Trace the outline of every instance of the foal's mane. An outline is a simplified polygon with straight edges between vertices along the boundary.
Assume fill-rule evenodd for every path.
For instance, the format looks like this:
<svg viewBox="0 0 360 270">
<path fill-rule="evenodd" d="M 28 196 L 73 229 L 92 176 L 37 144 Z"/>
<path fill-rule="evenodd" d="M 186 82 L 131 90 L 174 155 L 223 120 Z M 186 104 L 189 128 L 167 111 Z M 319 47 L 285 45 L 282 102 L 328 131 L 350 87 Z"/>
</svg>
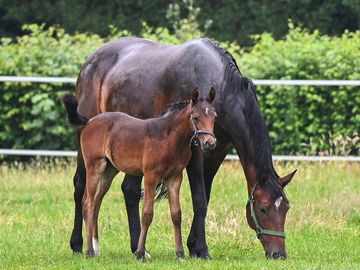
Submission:
<svg viewBox="0 0 360 270">
<path fill-rule="evenodd" d="M 182 109 L 189 105 L 190 101 L 191 100 L 183 100 L 185 101 L 180 101 L 169 104 L 165 110 L 159 114 L 159 117 L 164 115 L 168 113 L 170 113 L 181 110 Z M 201 102 L 205 101 L 205 98 L 203 97 L 199 97 L 199 98 L 194 105 L 199 102 Z"/>
<path fill-rule="evenodd" d="M 279 177 L 274 168 L 272 162 L 272 156 L 270 140 L 268 130 L 262 113 L 260 109 L 254 84 L 249 78 L 242 76 L 242 75 L 237 65 L 236 61 L 230 53 L 213 42 L 218 53 L 222 55 L 225 62 L 224 75 L 223 94 L 226 98 L 234 103 L 226 105 L 235 108 L 239 106 L 236 102 L 241 95 L 245 100 L 241 109 L 245 117 L 247 128 L 249 129 L 254 151 L 256 170 L 257 174 L 256 178 L 258 182 L 263 173 L 267 173 L 268 179 L 264 187 L 271 192 L 273 198 L 278 198 L 282 193 L 282 192 L 278 185 L 277 180 Z"/>
<path fill-rule="evenodd" d="M 159 117 L 164 115 L 168 113 L 171 113 L 175 111 L 178 111 L 184 108 L 189 105 L 190 101 L 188 100 L 183 100 L 185 101 L 180 101 L 169 104 L 165 110 L 159 114 Z"/>
</svg>

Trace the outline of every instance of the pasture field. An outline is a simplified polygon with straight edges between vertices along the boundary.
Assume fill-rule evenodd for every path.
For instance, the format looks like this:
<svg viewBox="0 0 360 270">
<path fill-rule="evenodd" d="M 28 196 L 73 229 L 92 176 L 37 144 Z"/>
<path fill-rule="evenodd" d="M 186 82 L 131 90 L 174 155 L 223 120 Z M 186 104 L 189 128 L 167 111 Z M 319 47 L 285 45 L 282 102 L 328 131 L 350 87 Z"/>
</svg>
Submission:
<svg viewBox="0 0 360 270">
<path fill-rule="evenodd" d="M 74 212 L 72 176 L 75 170 L 75 162 L 67 163 L 59 161 L 47 166 L 43 161 L 30 165 L 0 165 L 0 269 L 193 269 L 360 269 L 360 164 L 340 162 L 318 163 L 280 163 L 275 165 L 277 171 L 282 177 L 297 168 L 298 172 L 286 190 L 291 205 L 286 224 L 288 259 L 276 261 L 266 259 L 260 242 L 253 231 L 248 227 L 245 216 L 245 207 L 247 199 L 246 182 L 239 162 L 227 162 L 223 164 L 214 181 L 207 219 L 207 240 L 213 260 L 208 261 L 186 257 L 186 261 L 179 261 L 175 258 L 174 249 L 173 230 L 167 200 L 156 204 L 154 220 L 150 228 L 146 247 L 152 256 L 144 263 L 137 261 L 130 251 L 128 227 L 123 196 L 121 190 L 122 175 L 117 176 L 104 200 L 99 219 L 99 238 L 102 256 L 94 258 L 87 258 L 82 255 L 73 256 L 69 244 Z M 184 245 L 189 231 L 192 215 L 191 197 L 187 178 L 185 178 L 181 190 L 181 201 L 183 216 L 183 239 Z"/>
</svg>

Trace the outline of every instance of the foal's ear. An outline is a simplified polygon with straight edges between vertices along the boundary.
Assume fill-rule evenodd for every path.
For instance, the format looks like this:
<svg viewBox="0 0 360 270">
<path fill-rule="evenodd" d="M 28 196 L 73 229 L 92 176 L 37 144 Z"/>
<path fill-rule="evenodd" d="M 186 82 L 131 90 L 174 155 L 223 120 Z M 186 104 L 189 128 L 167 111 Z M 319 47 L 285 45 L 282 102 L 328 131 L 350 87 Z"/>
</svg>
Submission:
<svg viewBox="0 0 360 270">
<path fill-rule="evenodd" d="M 210 104 L 214 101 L 216 96 L 216 92 L 214 88 L 212 87 L 206 99 Z"/>
<path fill-rule="evenodd" d="M 196 88 L 193 90 L 192 97 L 192 102 L 194 103 L 198 100 L 199 96 L 199 92 L 198 88 Z"/>
</svg>

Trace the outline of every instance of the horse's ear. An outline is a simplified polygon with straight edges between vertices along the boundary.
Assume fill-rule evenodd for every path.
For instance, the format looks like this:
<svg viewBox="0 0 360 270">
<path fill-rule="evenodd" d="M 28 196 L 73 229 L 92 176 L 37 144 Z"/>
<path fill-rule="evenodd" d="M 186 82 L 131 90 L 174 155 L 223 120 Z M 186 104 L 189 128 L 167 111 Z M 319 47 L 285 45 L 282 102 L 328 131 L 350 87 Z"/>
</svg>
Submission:
<svg viewBox="0 0 360 270">
<path fill-rule="evenodd" d="M 192 97 L 192 102 L 194 103 L 198 100 L 199 96 L 199 92 L 198 88 L 196 88 L 193 90 Z"/>
<path fill-rule="evenodd" d="M 295 171 L 289 174 L 284 177 L 279 179 L 278 181 L 280 185 L 284 188 L 287 184 L 289 184 L 292 179 L 297 171 L 296 169 Z"/>
<path fill-rule="evenodd" d="M 262 173 L 261 174 L 258 181 L 260 186 L 264 186 L 265 184 L 268 180 L 268 171 L 265 171 Z"/>
<path fill-rule="evenodd" d="M 214 88 L 212 87 L 206 99 L 210 104 L 214 101 L 216 96 L 216 92 Z"/>
</svg>

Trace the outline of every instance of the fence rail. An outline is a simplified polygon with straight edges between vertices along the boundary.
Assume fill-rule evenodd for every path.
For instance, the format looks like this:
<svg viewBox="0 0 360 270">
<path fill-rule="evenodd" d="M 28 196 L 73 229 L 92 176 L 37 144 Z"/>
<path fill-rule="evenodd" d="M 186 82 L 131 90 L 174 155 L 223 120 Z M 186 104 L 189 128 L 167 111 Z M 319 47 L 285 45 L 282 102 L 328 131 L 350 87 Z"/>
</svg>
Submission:
<svg viewBox="0 0 360 270">
<path fill-rule="evenodd" d="M 69 151 L 47 150 L 34 150 L 0 149 L 0 155 L 4 155 L 27 156 L 34 156 L 38 157 L 42 156 L 61 157 L 77 157 L 77 151 Z M 278 155 L 274 155 L 273 158 L 274 161 L 333 161 L 343 161 L 360 162 L 360 157 L 352 156 L 343 157 L 341 156 L 292 156 Z M 239 160 L 239 157 L 236 155 L 227 155 L 225 160 Z"/>
<path fill-rule="evenodd" d="M 299 86 L 303 85 L 332 86 L 360 86 L 360 80 L 253 80 L 255 85 L 288 85 Z M 45 156 L 68 157 L 73 157 L 77 155 L 77 151 L 61 151 L 39 150 L 26 150 L 4 149 L 0 149 L 0 155 L 36 156 Z M 35 77 L 13 76 L 0 76 L 0 82 L 24 82 L 47 83 L 76 83 L 76 78 L 70 77 Z M 288 156 L 274 155 L 272 160 L 279 161 L 353 161 L 360 162 L 360 157 L 348 156 L 349 157 L 326 156 Z M 238 160 L 238 155 L 228 155 L 225 160 Z"/>
<path fill-rule="evenodd" d="M 255 85 L 292 85 L 297 86 L 304 85 L 339 86 L 360 86 L 360 80 L 253 80 Z M 75 83 L 77 78 L 69 77 L 36 77 L 14 76 L 0 76 L 0 82 L 26 82 L 49 83 Z"/>
</svg>

